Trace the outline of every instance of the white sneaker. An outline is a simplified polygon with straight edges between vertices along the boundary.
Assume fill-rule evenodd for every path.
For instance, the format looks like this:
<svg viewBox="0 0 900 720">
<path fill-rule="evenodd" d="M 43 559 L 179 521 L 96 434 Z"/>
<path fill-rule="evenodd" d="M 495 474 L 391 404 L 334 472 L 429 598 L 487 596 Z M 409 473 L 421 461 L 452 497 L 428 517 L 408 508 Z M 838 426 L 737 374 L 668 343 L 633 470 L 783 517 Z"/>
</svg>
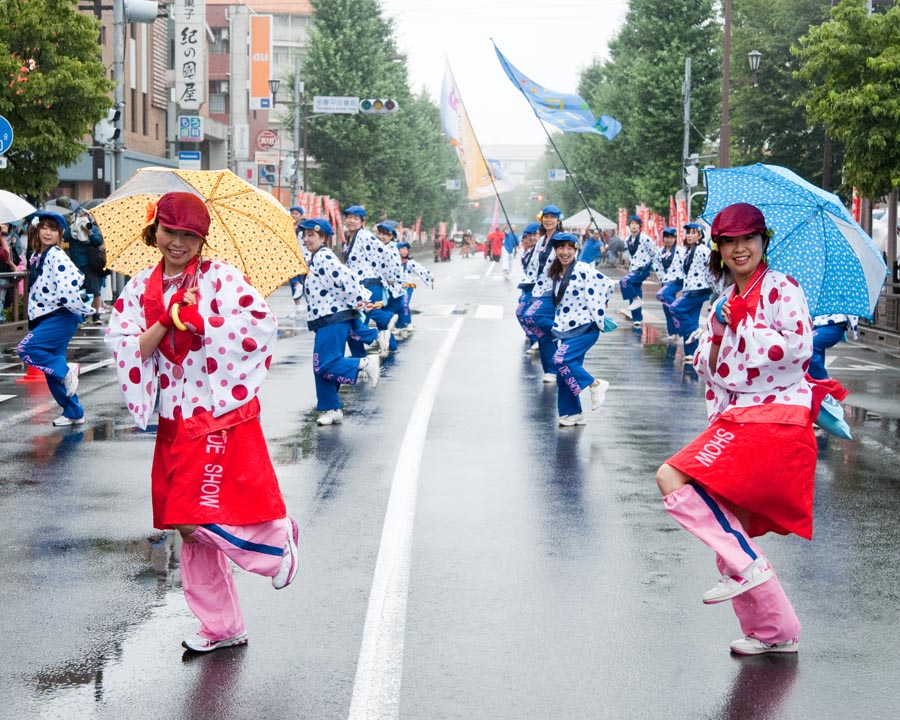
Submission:
<svg viewBox="0 0 900 720">
<path fill-rule="evenodd" d="M 533 342 L 529 349 L 530 352 L 538 352 L 539 350 L 539 343 L 537 342 Z"/>
<path fill-rule="evenodd" d="M 633 299 L 630 303 L 628 307 L 628 311 L 633 311 L 639 309 L 643 307 L 643 299 L 638 297 Z"/>
<path fill-rule="evenodd" d="M 769 580 L 775 575 L 771 565 L 765 557 L 759 557 L 737 575 L 721 577 L 716 586 L 707 591 L 703 595 L 703 604 L 716 604 L 737 596 Z"/>
<path fill-rule="evenodd" d="M 83 416 L 80 418 L 74 419 L 61 415 L 52 422 L 52 425 L 56 427 L 64 427 L 74 425 L 83 425 L 85 422 L 85 417 Z"/>
<path fill-rule="evenodd" d="M 290 517 L 285 518 L 287 534 L 287 538 L 284 545 L 282 558 L 278 573 L 272 577 L 272 584 L 275 589 L 282 589 L 286 587 L 293 581 L 296 576 L 298 567 L 298 551 L 297 544 L 299 532 L 296 522 Z"/>
<path fill-rule="evenodd" d="M 304 286 L 302 283 L 298 283 L 295 287 L 292 293 L 292 298 L 296 300 L 297 299 L 302 299 L 304 291 Z"/>
<path fill-rule="evenodd" d="M 543 383 L 556 383 L 556 375 L 553 373 L 545 373 L 542 378 Z"/>
<path fill-rule="evenodd" d="M 572 426 L 585 425 L 586 421 L 582 413 L 560 416 L 558 425 L 566 427 Z"/>
<path fill-rule="evenodd" d="M 320 413 L 317 419 L 317 424 L 321 426 L 336 424 L 342 423 L 343 415 L 342 410 L 338 409 L 330 410 Z"/>
<path fill-rule="evenodd" d="M 685 340 L 685 344 L 690 344 L 694 342 L 698 342 L 701 338 L 704 331 L 699 328 L 690 333 Z"/>
<path fill-rule="evenodd" d="M 795 638 L 779 643 L 767 643 L 748 636 L 734 641 L 730 643 L 730 648 L 733 653 L 744 655 L 756 655 L 770 653 L 797 653 L 799 649 L 799 639 Z"/>
<path fill-rule="evenodd" d="M 80 364 L 78 363 L 67 363 L 68 370 L 63 380 L 64 389 L 67 397 L 72 397 L 76 392 L 79 384 Z"/>
<path fill-rule="evenodd" d="M 668 334 L 662 338 L 662 342 L 667 343 L 676 343 L 680 340 L 680 336 L 676 334 Z"/>
<path fill-rule="evenodd" d="M 592 411 L 597 409 L 604 401 L 606 392 L 611 384 L 607 381 L 603 380 L 597 380 L 595 385 L 589 385 L 591 401 L 591 407 Z"/>
<path fill-rule="evenodd" d="M 210 640 L 197 634 L 191 636 L 182 640 L 182 646 L 190 651 L 200 653 L 204 653 L 223 648 L 246 645 L 248 641 L 248 637 L 246 632 L 239 635 L 226 639 L 215 641 Z"/>
<path fill-rule="evenodd" d="M 372 387 L 375 388 L 378 384 L 380 377 L 380 358 L 376 355 L 370 355 L 360 361 L 360 369 L 368 379 Z"/>
<path fill-rule="evenodd" d="M 389 351 L 390 335 L 390 331 L 386 330 L 378 331 L 378 336 L 377 341 L 379 349 L 379 357 L 387 357 Z"/>
<path fill-rule="evenodd" d="M 693 355 L 686 355 L 684 358 L 684 364 L 687 365 L 692 365 L 693 363 L 693 359 L 694 359 Z"/>
</svg>

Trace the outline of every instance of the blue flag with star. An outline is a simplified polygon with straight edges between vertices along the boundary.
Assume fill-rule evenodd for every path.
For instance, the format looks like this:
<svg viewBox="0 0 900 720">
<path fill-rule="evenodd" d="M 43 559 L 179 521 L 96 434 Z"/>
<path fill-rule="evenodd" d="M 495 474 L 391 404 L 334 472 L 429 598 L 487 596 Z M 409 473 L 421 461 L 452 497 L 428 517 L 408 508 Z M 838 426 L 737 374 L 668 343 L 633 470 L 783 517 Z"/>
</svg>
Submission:
<svg viewBox="0 0 900 720">
<path fill-rule="evenodd" d="M 566 132 L 600 134 L 611 141 L 622 128 L 620 121 L 608 115 L 601 115 L 599 121 L 593 114 L 586 102 L 578 94 L 560 93 L 544 87 L 530 79 L 513 66 L 494 44 L 498 58 L 507 76 L 526 98 L 537 116 L 542 120 Z"/>
</svg>

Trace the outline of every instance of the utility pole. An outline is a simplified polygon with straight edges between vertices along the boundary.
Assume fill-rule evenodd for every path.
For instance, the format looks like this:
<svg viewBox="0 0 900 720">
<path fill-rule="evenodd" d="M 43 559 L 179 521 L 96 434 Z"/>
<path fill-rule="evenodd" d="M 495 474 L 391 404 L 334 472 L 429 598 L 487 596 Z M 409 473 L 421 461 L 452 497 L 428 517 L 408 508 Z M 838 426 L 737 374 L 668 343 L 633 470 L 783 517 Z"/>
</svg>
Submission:
<svg viewBox="0 0 900 720">
<path fill-rule="evenodd" d="M 298 183 L 300 175 L 300 153 L 303 152 L 303 176 L 304 192 L 306 183 L 305 172 L 306 165 L 305 154 L 305 143 L 301 138 L 301 111 L 305 120 L 305 104 L 301 104 L 301 99 L 306 97 L 302 90 L 301 72 L 302 68 L 302 60 L 299 51 L 295 57 L 293 129 L 294 149 L 295 158 L 294 171 L 291 182 L 291 204 L 297 203 Z"/>
<path fill-rule="evenodd" d="M 682 90 L 683 98 L 683 118 L 684 124 L 683 147 L 683 171 L 682 176 L 685 198 L 689 199 L 690 188 L 687 183 L 686 169 L 690 156 L 690 130 L 691 98 L 691 67 L 692 59 L 688 56 L 685 60 L 685 72 Z"/>
<path fill-rule="evenodd" d="M 124 167 L 124 68 L 125 44 L 125 0 L 113 0 L 113 23 L 114 45 L 113 73 L 114 91 L 114 108 L 120 111 L 116 120 L 116 127 L 119 131 L 118 137 L 113 140 L 113 175 L 110 186 L 112 191 L 116 190 L 123 181 Z"/>
<path fill-rule="evenodd" d="M 732 0 L 723 0 L 724 12 L 723 54 L 722 63 L 723 68 L 722 91 L 722 101 L 719 155 L 719 168 L 725 168 L 730 167 L 729 147 L 730 141 L 729 97 L 732 9 Z"/>
</svg>

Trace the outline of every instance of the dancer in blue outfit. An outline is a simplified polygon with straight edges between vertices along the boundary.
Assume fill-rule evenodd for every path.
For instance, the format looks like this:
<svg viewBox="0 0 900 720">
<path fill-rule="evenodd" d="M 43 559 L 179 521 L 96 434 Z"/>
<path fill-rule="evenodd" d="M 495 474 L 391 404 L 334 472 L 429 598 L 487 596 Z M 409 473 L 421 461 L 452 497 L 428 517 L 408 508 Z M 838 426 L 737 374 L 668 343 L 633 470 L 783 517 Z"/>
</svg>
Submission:
<svg viewBox="0 0 900 720">
<path fill-rule="evenodd" d="M 563 232 L 554 235 L 551 241 L 557 252 L 547 272 L 551 283 L 551 297 L 554 310 L 553 336 L 560 342 L 552 360 L 555 366 L 558 400 L 559 425 L 566 427 L 586 424 L 579 396 L 586 389 L 590 390 L 591 409 L 596 410 L 603 401 L 609 385 L 608 381 L 595 378 L 582 367 L 586 353 L 596 342 L 605 325 L 605 311 L 615 284 L 590 264 L 577 261 L 578 243 L 575 235 Z"/>
<path fill-rule="evenodd" d="M 704 241 L 704 232 L 702 226 L 697 223 L 689 223 L 684 226 L 686 233 L 683 260 L 684 283 L 681 296 L 669 307 L 677 333 L 684 339 L 684 364 L 691 364 L 702 334 L 699 322 L 702 308 L 714 290 L 717 282 L 709 268 L 710 249 Z"/>
<path fill-rule="evenodd" d="M 667 342 L 678 341 L 678 336 L 670 308 L 676 299 L 678 292 L 682 289 L 684 277 L 683 262 L 683 248 L 677 244 L 677 230 L 672 227 L 666 227 L 662 233 L 663 241 L 663 246 L 658 249 L 654 257 L 653 266 L 661 285 L 656 297 L 661 303 L 666 320 L 667 336 L 663 339 Z"/>
<path fill-rule="evenodd" d="M 84 316 L 94 313 L 90 296 L 82 297 L 81 288 L 83 275 L 58 245 L 68 225 L 63 217 L 54 212 L 37 212 L 28 227 L 29 246 L 34 253 L 29 260 L 29 275 L 30 285 L 27 308 L 29 332 L 20 342 L 17 348 L 18 355 L 24 363 L 43 372 L 53 398 L 62 409 L 62 414 L 52 422 L 55 427 L 84 424 L 84 411 L 76 394 L 80 365 L 66 362 L 67 348 Z"/>
<path fill-rule="evenodd" d="M 380 368 L 379 356 L 345 357 L 344 351 L 359 311 L 367 307 L 370 294 L 366 288 L 362 287 L 354 275 L 325 244 L 334 233 L 330 223 L 320 217 L 301 221 L 304 245 L 310 253 L 309 270 L 303 287 L 308 309 L 308 328 L 315 333 L 313 356 L 313 367 L 317 397 L 318 425 L 331 425 L 343 420 L 342 404 L 337 390 L 341 384 L 356 384 L 360 372 L 365 373 L 374 388 L 378 383 Z"/>
<path fill-rule="evenodd" d="M 527 280 L 533 278 L 532 301 L 522 317 L 528 329 L 538 339 L 539 351 L 543 372 L 543 382 L 548 384 L 557 381 L 553 359 L 558 344 L 552 333 L 554 313 L 555 311 L 552 300 L 552 283 L 546 273 L 555 258 L 555 254 L 551 239 L 556 232 L 562 232 L 562 211 L 556 205 L 549 205 L 541 211 L 537 245 L 526 275 Z"/>
<path fill-rule="evenodd" d="M 623 299 L 629 302 L 629 309 L 634 328 L 641 328 L 643 319 L 642 310 L 643 305 L 642 292 L 642 284 L 649 276 L 656 251 L 656 243 L 648 236 L 642 232 L 643 219 L 636 215 L 632 215 L 629 220 L 629 235 L 625 241 L 626 247 L 629 257 L 629 272 L 619 280 L 620 288 Z"/>
<path fill-rule="evenodd" d="M 376 309 L 375 303 L 383 302 L 380 273 L 381 257 L 383 253 L 380 242 L 365 226 L 367 210 L 359 205 L 351 205 L 344 210 L 344 222 L 349 234 L 343 250 L 344 263 L 360 284 L 368 289 L 372 295 L 371 299 L 372 309 Z M 368 328 L 369 316 L 352 321 L 348 344 L 352 356 L 362 358 L 366 356 L 366 345 L 382 339 L 377 328 Z M 387 347 L 380 347 L 382 353 L 387 353 Z"/>
<path fill-rule="evenodd" d="M 525 322 L 524 315 L 532 302 L 532 291 L 536 280 L 529 271 L 532 267 L 536 272 L 537 265 L 532 266 L 540 224 L 534 221 L 523 228 L 522 239 L 523 254 L 521 260 L 524 274 L 524 278 L 518 285 L 520 292 L 515 315 L 527 338 L 529 345 L 528 353 L 539 350 L 538 337 L 532 332 L 530 324 Z"/>
<path fill-rule="evenodd" d="M 410 243 L 404 241 L 396 244 L 400 255 L 402 266 L 402 286 L 404 290 L 402 312 L 398 327 L 402 329 L 405 337 L 412 329 L 410 302 L 417 285 L 413 278 L 417 276 L 433 289 L 434 285 L 434 275 L 417 261 L 409 257 Z"/>
<path fill-rule="evenodd" d="M 384 303 L 383 309 L 371 312 L 369 317 L 375 321 L 379 331 L 379 345 L 383 358 L 388 351 L 396 351 L 397 344 L 394 334 L 395 328 L 400 326 L 403 310 L 403 268 L 397 245 L 397 222 L 386 219 L 375 226 L 375 234 L 383 246 L 384 251 L 380 273 L 382 284 Z"/>
</svg>

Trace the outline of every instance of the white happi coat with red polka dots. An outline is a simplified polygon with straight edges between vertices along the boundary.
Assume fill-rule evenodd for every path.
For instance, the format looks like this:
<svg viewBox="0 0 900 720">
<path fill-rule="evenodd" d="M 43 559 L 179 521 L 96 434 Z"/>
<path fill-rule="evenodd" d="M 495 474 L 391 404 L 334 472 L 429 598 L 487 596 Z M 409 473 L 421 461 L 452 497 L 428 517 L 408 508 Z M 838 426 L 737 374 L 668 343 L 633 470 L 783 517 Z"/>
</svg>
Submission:
<svg viewBox="0 0 900 720">
<path fill-rule="evenodd" d="M 714 312 L 709 314 L 707 333 L 694 356 L 694 366 L 699 376 L 705 380 L 708 416 L 711 423 L 720 417 L 737 421 L 763 422 L 774 420 L 788 408 L 810 410 L 812 402 L 812 391 L 806 375 L 812 353 L 812 326 L 805 295 L 795 280 L 779 272 L 769 269 L 762 278 L 758 305 L 734 329 L 726 327 L 714 369 L 708 363 L 712 344 Z M 736 288 L 730 288 L 727 295 L 732 298 Z"/>
<path fill-rule="evenodd" d="M 105 341 L 114 354 L 117 376 L 129 410 L 137 426 L 144 430 L 152 417 L 158 396 L 160 417 L 174 419 L 176 408 L 180 408 L 182 417 L 189 418 L 207 411 L 217 418 L 255 399 L 271 363 L 277 332 L 276 319 L 266 302 L 240 271 L 222 262 L 205 260 L 200 263 L 197 278 L 199 312 L 205 321 L 205 333 L 194 337 L 189 351 L 180 365 L 173 363 L 158 350 L 142 362 L 140 358 L 139 336 L 159 319 L 144 317 L 144 290 L 153 269 L 148 268 L 132 278 L 116 301 Z M 167 305 L 175 290 L 171 288 L 163 295 Z"/>
</svg>

